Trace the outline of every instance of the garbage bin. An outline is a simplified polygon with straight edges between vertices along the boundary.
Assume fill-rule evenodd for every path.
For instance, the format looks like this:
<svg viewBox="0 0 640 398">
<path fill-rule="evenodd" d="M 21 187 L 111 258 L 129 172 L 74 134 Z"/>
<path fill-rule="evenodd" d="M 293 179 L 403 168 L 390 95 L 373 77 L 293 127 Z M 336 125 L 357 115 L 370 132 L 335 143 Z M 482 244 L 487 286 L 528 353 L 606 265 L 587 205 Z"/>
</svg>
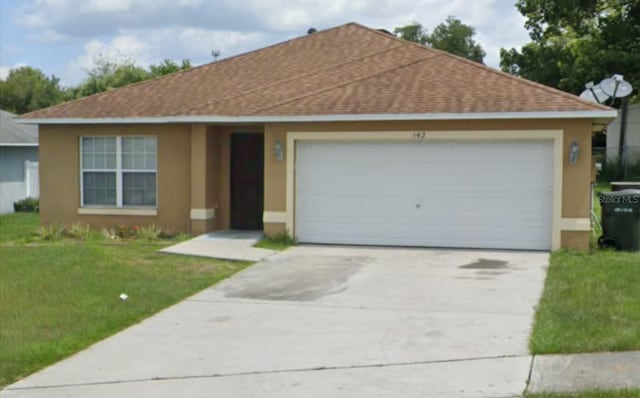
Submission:
<svg viewBox="0 0 640 398">
<path fill-rule="evenodd" d="M 603 235 L 599 238 L 598 243 L 601 248 L 614 248 L 619 250 L 632 251 L 640 251 L 640 190 L 634 189 L 628 189 L 614 192 L 603 192 L 598 195 L 601 206 L 601 219 Z"/>
</svg>

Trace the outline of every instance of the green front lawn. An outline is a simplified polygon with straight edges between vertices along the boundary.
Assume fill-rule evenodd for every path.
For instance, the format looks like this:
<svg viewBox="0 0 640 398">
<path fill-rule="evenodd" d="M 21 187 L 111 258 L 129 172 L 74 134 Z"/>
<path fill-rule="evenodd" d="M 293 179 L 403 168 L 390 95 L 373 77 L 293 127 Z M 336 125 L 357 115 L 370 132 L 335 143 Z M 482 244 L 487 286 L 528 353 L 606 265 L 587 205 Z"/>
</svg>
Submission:
<svg viewBox="0 0 640 398">
<path fill-rule="evenodd" d="M 25 243 L 38 239 L 39 215 L 35 213 L 14 213 L 12 214 L 0 215 L 0 244 L 12 242 L 17 243 Z"/>
<path fill-rule="evenodd" d="M 54 242 L 41 241 L 38 237 L 38 216 L 31 214 L 0 215 L 0 387 L 11 383 L 43 367 L 70 355 L 151 315 L 221 280 L 246 267 L 248 263 L 223 261 L 159 254 L 157 250 L 174 242 L 168 241 L 149 242 L 131 239 L 108 241 L 98 237 L 87 241 L 67 239 Z M 127 294 L 128 298 L 125 302 L 119 298 L 121 293 Z"/>
<path fill-rule="evenodd" d="M 640 390 L 636 389 L 631 390 L 622 390 L 600 391 L 588 391 L 576 393 L 546 393 L 524 394 L 525 398 L 640 398 Z"/>
<path fill-rule="evenodd" d="M 530 351 L 535 354 L 568 353 L 611 351 L 640 350 L 640 253 L 630 253 L 606 251 L 586 252 L 561 251 L 552 253 L 543 295 L 535 316 L 534 328 L 530 341 Z"/>
</svg>

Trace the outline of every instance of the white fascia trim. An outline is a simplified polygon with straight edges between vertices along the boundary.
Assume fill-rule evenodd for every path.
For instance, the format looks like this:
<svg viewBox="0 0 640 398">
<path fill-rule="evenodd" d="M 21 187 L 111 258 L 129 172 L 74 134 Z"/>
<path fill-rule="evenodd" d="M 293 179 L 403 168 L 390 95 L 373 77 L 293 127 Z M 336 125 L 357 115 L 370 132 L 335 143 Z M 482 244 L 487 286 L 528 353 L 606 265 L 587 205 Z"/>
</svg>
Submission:
<svg viewBox="0 0 640 398">
<path fill-rule="evenodd" d="M 0 143 L 0 147 L 38 147 L 38 143 Z"/>
<path fill-rule="evenodd" d="M 176 123 L 256 123 L 299 122 L 327 122 L 350 121 L 400 121 L 423 120 L 501 120 L 524 119 L 593 119 L 598 118 L 613 119 L 617 117 L 617 110 L 599 110 L 595 111 L 563 111 L 541 112 L 500 112 L 478 113 L 436 113 L 414 114 L 347 114 L 343 115 L 265 116 L 183 116 L 149 117 L 99 118 L 50 118 L 16 119 L 19 124 L 43 124 L 47 125 L 58 124 L 153 124 Z"/>
<path fill-rule="evenodd" d="M 204 209 L 191 209 L 190 212 L 190 216 L 191 220 L 205 220 L 203 221 L 214 219 L 215 217 L 215 209 L 211 208 L 206 208 Z"/>
</svg>

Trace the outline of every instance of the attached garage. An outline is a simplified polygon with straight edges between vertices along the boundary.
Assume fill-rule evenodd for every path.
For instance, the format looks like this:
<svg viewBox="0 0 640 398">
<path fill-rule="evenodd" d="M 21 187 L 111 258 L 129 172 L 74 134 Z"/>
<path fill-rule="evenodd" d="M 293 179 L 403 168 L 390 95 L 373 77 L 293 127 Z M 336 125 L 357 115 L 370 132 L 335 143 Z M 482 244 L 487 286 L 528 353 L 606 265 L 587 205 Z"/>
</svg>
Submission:
<svg viewBox="0 0 640 398">
<path fill-rule="evenodd" d="M 296 153 L 291 153 L 292 160 L 294 217 L 293 226 L 297 240 L 304 243 L 347 244 L 545 250 L 553 248 L 554 230 L 554 201 L 562 187 L 556 172 L 559 141 L 553 131 L 530 131 L 526 132 L 373 132 L 320 134 L 290 133 L 289 147 Z"/>
</svg>

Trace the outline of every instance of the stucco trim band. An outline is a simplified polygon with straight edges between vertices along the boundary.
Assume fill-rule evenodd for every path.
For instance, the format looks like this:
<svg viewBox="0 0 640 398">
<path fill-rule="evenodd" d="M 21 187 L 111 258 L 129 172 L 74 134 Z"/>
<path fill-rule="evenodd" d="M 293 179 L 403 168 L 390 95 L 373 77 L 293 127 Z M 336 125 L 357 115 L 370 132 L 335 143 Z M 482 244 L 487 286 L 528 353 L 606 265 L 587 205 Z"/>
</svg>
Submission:
<svg viewBox="0 0 640 398">
<path fill-rule="evenodd" d="M 561 223 L 561 229 L 564 231 L 591 231 L 591 220 L 587 218 L 562 218 Z"/>
<path fill-rule="evenodd" d="M 207 208 L 205 209 L 191 209 L 190 212 L 190 216 L 191 220 L 210 220 L 215 218 L 215 209 L 211 208 Z"/>
<path fill-rule="evenodd" d="M 263 214 L 263 222 L 266 223 L 286 223 L 287 221 L 287 213 L 285 212 L 268 211 L 264 211 Z"/>
<path fill-rule="evenodd" d="M 432 131 L 399 131 L 375 132 L 367 131 L 351 132 L 347 131 L 295 132 L 287 132 L 286 161 L 286 228 L 295 238 L 295 150 L 297 141 L 377 141 L 402 142 L 438 140 L 459 141 L 493 141 L 514 140 L 518 141 L 549 140 L 553 142 L 553 189 L 552 196 L 553 200 L 552 213 L 551 250 L 557 250 L 561 248 L 561 231 L 563 188 L 563 130 L 550 129 L 548 130 L 514 130 L 510 131 L 496 130 Z"/>
<path fill-rule="evenodd" d="M 114 215 L 119 216 L 157 216 L 157 209 L 147 209 L 125 208 L 88 208 L 78 208 L 78 215 L 101 215 L 110 216 Z"/>
</svg>

